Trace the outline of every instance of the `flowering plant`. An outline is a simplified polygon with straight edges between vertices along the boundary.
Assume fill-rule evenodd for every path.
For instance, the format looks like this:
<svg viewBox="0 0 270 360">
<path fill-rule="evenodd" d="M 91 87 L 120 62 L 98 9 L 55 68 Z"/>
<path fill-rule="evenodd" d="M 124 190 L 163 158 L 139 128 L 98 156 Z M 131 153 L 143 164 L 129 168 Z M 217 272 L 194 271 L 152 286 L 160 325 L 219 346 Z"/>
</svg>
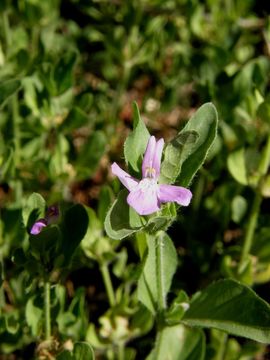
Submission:
<svg viewBox="0 0 270 360">
<path fill-rule="evenodd" d="M 163 184 L 158 184 L 158 178 L 160 174 L 161 157 L 164 144 L 164 140 L 162 139 L 156 141 L 155 137 L 151 136 L 148 142 L 142 165 L 142 173 L 143 177 L 141 181 L 139 181 L 128 174 L 124 171 L 115 163 L 112 166 L 112 173 L 117 176 L 123 184 L 130 192 L 127 198 L 127 202 L 131 206 L 141 215 L 149 215 L 159 210 L 162 203 L 175 202 L 180 205 L 187 206 L 189 205 L 192 195 L 191 191 L 183 187 Z"/>
</svg>

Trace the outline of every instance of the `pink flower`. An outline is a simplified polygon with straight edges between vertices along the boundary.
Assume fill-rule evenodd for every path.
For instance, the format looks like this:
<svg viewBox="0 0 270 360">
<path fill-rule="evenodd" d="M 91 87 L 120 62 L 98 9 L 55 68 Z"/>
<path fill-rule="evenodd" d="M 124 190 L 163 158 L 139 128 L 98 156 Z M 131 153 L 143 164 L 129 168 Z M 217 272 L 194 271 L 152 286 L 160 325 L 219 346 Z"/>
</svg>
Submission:
<svg viewBox="0 0 270 360">
<path fill-rule="evenodd" d="M 35 235 L 39 234 L 42 230 L 43 228 L 47 226 L 47 222 L 46 219 L 40 219 L 36 221 L 33 225 L 30 231 L 30 234 Z"/>
<path fill-rule="evenodd" d="M 149 215 L 159 210 L 162 203 L 175 202 L 183 206 L 188 206 L 192 197 L 191 191 L 183 187 L 163 184 L 158 184 L 158 180 L 160 173 L 161 157 L 164 144 L 164 140 L 162 139 L 156 141 L 155 136 L 150 136 L 144 156 L 142 166 L 142 180 L 139 181 L 131 176 L 123 170 L 115 163 L 112 164 L 112 173 L 117 176 L 122 183 L 130 192 L 127 198 L 128 204 L 135 209 L 138 214 L 143 215 Z"/>
<path fill-rule="evenodd" d="M 57 222 L 60 214 L 59 211 L 59 209 L 57 205 L 53 205 L 48 208 L 46 213 L 45 218 L 38 219 L 33 225 L 30 231 L 30 234 L 35 235 L 39 234 L 42 230 L 42 229 L 48 225 L 53 224 Z"/>
</svg>

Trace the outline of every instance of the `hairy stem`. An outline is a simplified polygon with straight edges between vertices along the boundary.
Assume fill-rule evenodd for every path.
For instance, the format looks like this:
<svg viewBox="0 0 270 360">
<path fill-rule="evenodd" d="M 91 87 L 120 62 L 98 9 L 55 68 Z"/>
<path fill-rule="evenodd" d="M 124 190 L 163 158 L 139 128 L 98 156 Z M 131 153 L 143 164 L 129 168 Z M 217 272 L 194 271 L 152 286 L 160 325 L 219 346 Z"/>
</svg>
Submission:
<svg viewBox="0 0 270 360">
<path fill-rule="evenodd" d="M 160 312 L 161 312 L 166 309 L 167 306 L 166 301 L 166 296 L 164 280 L 164 269 L 163 250 L 164 252 L 163 236 L 158 236 L 157 234 L 156 239 L 156 251 L 157 271 L 157 289 L 158 295 L 157 293 L 158 299 L 158 308 Z"/>
</svg>

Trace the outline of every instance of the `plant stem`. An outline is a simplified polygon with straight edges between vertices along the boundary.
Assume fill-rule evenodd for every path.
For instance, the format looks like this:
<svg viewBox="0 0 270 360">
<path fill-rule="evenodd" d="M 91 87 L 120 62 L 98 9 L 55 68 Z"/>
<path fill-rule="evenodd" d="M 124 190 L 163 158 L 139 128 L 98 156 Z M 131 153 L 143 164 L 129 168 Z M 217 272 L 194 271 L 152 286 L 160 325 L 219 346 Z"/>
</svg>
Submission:
<svg viewBox="0 0 270 360">
<path fill-rule="evenodd" d="M 226 352 L 226 347 L 228 339 L 228 334 L 224 332 L 220 332 L 220 344 L 216 358 L 216 360 L 223 360 L 225 358 Z"/>
<path fill-rule="evenodd" d="M 16 169 L 20 162 L 20 118 L 19 111 L 17 94 L 14 94 L 12 98 L 12 108 L 13 126 L 14 146 L 14 156 L 15 168 L 16 166 Z"/>
<path fill-rule="evenodd" d="M 243 267 L 246 258 L 250 252 L 256 228 L 262 200 L 261 189 L 264 179 L 264 178 L 267 173 L 270 162 L 270 135 L 269 135 L 263 152 L 261 160 L 259 164 L 258 172 L 260 176 L 257 186 L 255 190 L 255 196 L 252 205 L 249 217 L 248 225 L 245 234 L 241 255 L 238 271 L 240 272 Z"/>
<path fill-rule="evenodd" d="M 159 311 L 161 312 L 166 309 L 167 306 L 166 301 L 166 297 L 164 285 L 164 271 L 163 254 L 163 250 L 164 246 L 163 242 L 163 238 L 162 234 L 157 234 L 155 240 L 156 238 L 156 251 L 157 271 L 157 277 L 158 307 Z"/>
<path fill-rule="evenodd" d="M 239 272 L 241 272 L 241 270 L 244 264 L 246 258 L 250 252 L 252 245 L 254 235 L 257 224 L 258 216 L 259 214 L 262 197 L 259 191 L 256 191 L 251 210 L 250 214 L 247 228 L 245 234 L 241 255 L 239 266 Z"/>
<path fill-rule="evenodd" d="M 125 360 L 125 354 L 124 347 L 124 343 L 119 343 L 118 346 L 118 360 Z"/>
<path fill-rule="evenodd" d="M 112 307 L 116 304 L 114 290 L 112 284 L 110 275 L 107 263 L 102 263 L 104 264 L 100 264 L 100 269 L 105 287 L 106 291 L 109 301 L 111 307 Z"/>
<path fill-rule="evenodd" d="M 45 322 L 44 326 L 45 330 L 45 340 L 50 340 L 51 336 L 51 323 L 50 298 L 50 291 L 51 285 L 50 287 L 50 283 L 47 279 L 44 284 L 44 310 Z"/>
</svg>

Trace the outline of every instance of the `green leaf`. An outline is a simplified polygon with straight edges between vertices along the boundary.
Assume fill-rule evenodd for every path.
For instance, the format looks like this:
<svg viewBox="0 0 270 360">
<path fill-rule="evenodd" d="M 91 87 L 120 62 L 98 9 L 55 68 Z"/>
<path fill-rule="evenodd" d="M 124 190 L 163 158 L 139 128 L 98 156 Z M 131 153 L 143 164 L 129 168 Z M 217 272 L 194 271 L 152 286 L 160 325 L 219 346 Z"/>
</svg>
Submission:
<svg viewBox="0 0 270 360">
<path fill-rule="evenodd" d="M 16 310 L 9 313 L 6 313 L 4 316 L 5 321 L 5 325 L 7 332 L 14 335 L 15 334 L 19 331 L 20 327 L 19 320 L 19 315 L 17 310 Z"/>
<path fill-rule="evenodd" d="M 230 172 L 234 179 L 238 182 L 243 185 L 247 185 L 248 183 L 247 172 L 245 160 L 245 152 L 244 148 L 242 148 L 238 150 L 233 152 L 228 156 L 227 165 Z"/>
<path fill-rule="evenodd" d="M 59 130 L 64 132 L 65 133 L 69 133 L 81 127 L 87 123 L 89 118 L 86 112 L 79 107 L 78 106 L 74 106 L 70 111 L 63 123 L 59 126 Z"/>
<path fill-rule="evenodd" d="M 144 219 L 137 214 L 136 211 L 129 206 L 126 199 L 128 194 L 127 190 L 124 189 L 119 193 L 117 198 L 112 205 L 108 212 L 104 222 L 106 232 L 109 237 L 113 239 L 119 240 L 124 238 L 138 231 L 143 227 L 144 223 Z"/>
<path fill-rule="evenodd" d="M 97 212 L 98 213 L 98 217 L 102 223 L 104 223 L 106 216 L 106 215 L 111 204 L 114 196 L 113 195 L 112 189 L 108 186 L 104 185 L 105 186 L 102 186 L 99 196 L 99 200 Z"/>
<path fill-rule="evenodd" d="M 232 203 L 232 220 L 236 223 L 240 223 L 246 213 L 248 207 L 247 202 L 245 198 L 239 195 L 238 195 L 234 197 Z"/>
<path fill-rule="evenodd" d="M 161 183 L 170 184 L 175 182 L 181 170 L 181 166 L 188 156 L 192 148 L 198 139 L 200 135 L 195 131 L 181 131 L 166 147 L 164 153 L 164 159 L 162 163 L 160 176 L 159 181 Z"/>
<path fill-rule="evenodd" d="M 181 170 L 179 177 L 178 176 L 177 182 L 183 186 L 188 186 L 194 176 L 204 162 L 210 148 L 216 138 L 218 118 L 217 113 L 215 106 L 211 103 L 206 103 L 200 107 L 188 122 L 180 134 L 193 132 L 199 135 L 198 140 L 191 145 L 183 147 L 179 166 Z"/>
<path fill-rule="evenodd" d="M 73 355 L 73 359 L 76 360 L 94 360 L 94 353 L 92 348 L 88 343 L 84 342 L 76 342 L 74 348 Z"/>
<path fill-rule="evenodd" d="M 71 352 L 67 350 L 65 350 L 63 351 L 56 356 L 56 359 L 59 360 L 74 360 L 73 356 Z"/>
<path fill-rule="evenodd" d="M 241 336 L 263 343 L 270 343 L 270 306 L 253 291 L 248 287 L 234 280 L 226 279 L 212 284 L 207 288 L 194 296 L 190 304 L 190 308 L 186 312 L 182 320 L 185 324 L 190 325 L 214 328 L 226 331 L 234 335 Z"/>
<path fill-rule="evenodd" d="M 21 84 L 20 80 L 14 79 L 10 80 L 7 80 L 0 83 L 0 107 L 3 105 L 8 98 L 18 91 L 21 85 Z"/>
<path fill-rule="evenodd" d="M 184 313 L 189 306 L 189 300 L 187 294 L 183 291 L 181 290 L 173 301 L 168 311 L 166 312 L 165 317 L 166 324 L 170 325 L 170 326 L 179 324 L 179 323 L 182 318 Z"/>
<path fill-rule="evenodd" d="M 73 75 L 72 73 L 73 67 L 76 61 L 77 56 L 76 52 L 72 51 L 65 53 L 60 57 L 60 58 L 54 69 L 54 79 L 57 86 L 58 91 L 57 95 L 61 94 L 70 88 L 73 84 Z"/>
<path fill-rule="evenodd" d="M 9 147 L 6 147 L 4 154 L 0 158 L 0 166 L 1 164 L 0 173 L 0 177 L 1 181 L 7 177 L 9 172 L 12 173 L 12 170 L 14 162 L 13 163 L 14 155 L 14 150 L 12 147 L 8 146 Z"/>
<path fill-rule="evenodd" d="M 268 124 L 270 123 L 270 95 L 268 95 L 265 99 L 259 106 L 257 112 L 258 117 L 264 121 Z"/>
<path fill-rule="evenodd" d="M 31 329 L 32 335 L 35 337 L 39 335 L 41 330 L 42 325 L 43 311 L 43 306 L 42 302 L 40 302 L 37 296 L 36 296 L 29 298 L 26 304 L 25 311 L 25 318 L 28 325 Z"/>
<path fill-rule="evenodd" d="M 173 242 L 165 232 L 161 231 L 154 236 L 149 235 L 147 239 L 148 248 L 148 252 L 144 266 L 138 282 L 138 298 L 154 315 L 160 308 L 160 295 L 166 303 L 166 297 L 171 285 L 172 278 L 177 268 L 177 254 Z"/>
<path fill-rule="evenodd" d="M 23 223 L 27 229 L 30 229 L 34 223 L 34 222 L 40 218 L 44 217 L 45 213 L 46 203 L 44 199 L 41 195 L 37 193 L 34 193 L 30 195 L 30 196 L 27 200 L 25 206 L 23 207 L 22 214 Z"/>
<path fill-rule="evenodd" d="M 95 131 L 88 139 L 84 145 L 82 149 L 76 162 L 78 168 L 82 175 L 86 175 L 93 174 L 97 167 L 99 163 L 101 158 L 105 152 L 107 144 L 107 139 L 103 131 Z"/>
<path fill-rule="evenodd" d="M 81 204 L 77 204 L 69 208 L 65 214 L 63 224 L 63 237 L 62 252 L 65 258 L 65 262 L 68 263 L 70 260 L 76 249 L 79 245 L 85 234 L 87 230 L 89 218 L 85 209 Z"/>
<path fill-rule="evenodd" d="M 153 214 L 149 219 L 147 223 L 147 227 L 146 228 L 149 233 L 155 233 L 159 231 L 159 230 L 163 230 L 166 231 L 167 229 L 175 219 L 177 214 L 176 209 L 176 207 L 174 203 L 168 203 L 164 205 L 163 205 L 162 209 L 158 214 Z"/>
<path fill-rule="evenodd" d="M 129 135 L 125 142 L 124 147 L 124 154 L 126 162 L 132 170 L 136 173 L 140 173 L 141 169 L 142 157 L 145 151 L 150 135 L 145 125 L 140 116 L 138 106 L 135 101 L 133 104 L 133 118 L 134 116 L 133 131 Z"/>
<path fill-rule="evenodd" d="M 189 328 L 182 325 L 177 325 L 172 327 L 167 327 L 162 330 L 158 333 L 156 343 L 154 348 L 146 360 L 162 360 L 166 359 L 175 360 L 205 360 L 205 338 L 202 330 Z"/>
<path fill-rule="evenodd" d="M 57 355 L 56 359 L 59 360 L 93 360 L 95 359 L 94 352 L 91 346 L 86 342 L 75 342 L 73 352 L 66 350 Z"/>
</svg>

